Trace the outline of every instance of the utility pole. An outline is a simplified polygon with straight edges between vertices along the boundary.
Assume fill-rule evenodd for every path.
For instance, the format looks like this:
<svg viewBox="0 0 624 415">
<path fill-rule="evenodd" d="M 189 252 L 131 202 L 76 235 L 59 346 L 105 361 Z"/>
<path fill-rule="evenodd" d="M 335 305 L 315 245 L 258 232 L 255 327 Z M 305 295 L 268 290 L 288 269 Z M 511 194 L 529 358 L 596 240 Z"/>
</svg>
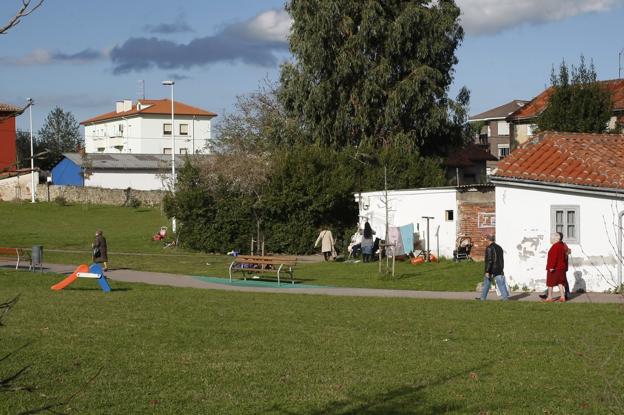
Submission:
<svg viewBox="0 0 624 415">
<path fill-rule="evenodd" d="M 622 56 L 624 53 L 624 47 L 623 50 L 622 48 L 618 54 L 618 79 L 621 79 L 621 68 L 622 70 L 621 61 Z"/>
</svg>

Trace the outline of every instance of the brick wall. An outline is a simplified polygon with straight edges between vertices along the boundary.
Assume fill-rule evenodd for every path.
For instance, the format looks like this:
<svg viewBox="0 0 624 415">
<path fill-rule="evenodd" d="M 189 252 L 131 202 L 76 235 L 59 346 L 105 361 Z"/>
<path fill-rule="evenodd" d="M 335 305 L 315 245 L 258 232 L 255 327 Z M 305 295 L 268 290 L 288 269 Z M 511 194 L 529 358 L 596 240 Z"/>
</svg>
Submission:
<svg viewBox="0 0 624 415">
<path fill-rule="evenodd" d="M 468 236 L 472 238 L 473 246 L 471 253 L 472 258 L 478 260 L 483 260 L 485 249 L 488 245 L 487 236 L 495 233 L 495 198 L 494 187 L 482 191 L 458 193 L 458 236 Z"/>
</svg>

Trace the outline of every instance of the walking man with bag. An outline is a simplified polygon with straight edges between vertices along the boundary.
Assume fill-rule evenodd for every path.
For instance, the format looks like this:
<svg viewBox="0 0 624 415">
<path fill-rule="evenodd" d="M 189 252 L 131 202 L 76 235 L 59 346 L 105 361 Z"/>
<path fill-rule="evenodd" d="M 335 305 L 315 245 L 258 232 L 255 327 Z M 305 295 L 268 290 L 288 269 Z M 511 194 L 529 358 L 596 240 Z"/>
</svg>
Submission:
<svg viewBox="0 0 624 415">
<path fill-rule="evenodd" d="M 477 299 L 482 301 L 486 300 L 490 288 L 493 281 L 495 281 L 497 287 L 501 294 L 503 302 L 509 299 L 509 295 L 504 274 L 504 265 L 503 250 L 499 245 L 495 243 L 495 235 L 490 235 L 487 239 L 491 242 L 486 249 L 485 254 L 485 272 L 481 296 Z"/>
<path fill-rule="evenodd" d="M 102 263 L 104 268 L 103 267 L 104 272 L 108 270 L 107 263 L 108 263 L 107 248 L 107 242 L 101 230 L 97 230 L 95 234 L 95 239 L 92 244 L 93 254 L 93 263 Z"/>
</svg>

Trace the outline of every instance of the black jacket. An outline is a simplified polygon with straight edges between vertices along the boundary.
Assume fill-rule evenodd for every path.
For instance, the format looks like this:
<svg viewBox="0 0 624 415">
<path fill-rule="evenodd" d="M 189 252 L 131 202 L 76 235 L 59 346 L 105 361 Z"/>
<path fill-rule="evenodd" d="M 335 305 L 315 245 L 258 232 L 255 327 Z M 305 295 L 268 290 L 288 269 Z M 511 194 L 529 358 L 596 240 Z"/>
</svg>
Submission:
<svg viewBox="0 0 624 415">
<path fill-rule="evenodd" d="M 486 249 L 485 254 L 485 273 L 488 273 L 494 276 L 499 275 L 504 275 L 504 264 L 503 251 L 501 247 L 495 243 L 491 243 Z"/>
</svg>

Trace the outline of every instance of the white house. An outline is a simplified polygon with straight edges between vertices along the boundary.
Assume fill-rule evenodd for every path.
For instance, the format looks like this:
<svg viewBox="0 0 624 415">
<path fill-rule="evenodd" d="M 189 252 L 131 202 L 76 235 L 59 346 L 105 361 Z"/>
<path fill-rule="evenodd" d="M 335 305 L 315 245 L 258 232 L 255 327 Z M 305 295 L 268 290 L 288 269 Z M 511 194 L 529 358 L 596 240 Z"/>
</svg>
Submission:
<svg viewBox="0 0 624 415">
<path fill-rule="evenodd" d="M 124 189 L 131 188 L 137 190 L 166 190 L 170 189 L 171 167 L 171 156 L 159 154 L 94 154 L 64 153 L 64 159 L 53 168 L 51 173 L 52 183 L 56 185 L 73 186 L 98 187 L 110 189 Z M 183 157 L 177 157 L 176 162 L 176 169 L 181 168 L 184 162 Z"/>
<path fill-rule="evenodd" d="M 85 149 L 87 153 L 101 153 L 172 154 L 172 132 L 174 136 L 176 154 L 195 154 L 208 152 L 207 146 L 211 138 L 211 121 L 217 114 L 176 101 L 174 101 L 174 117 L 175 131 L 172 131 L 171 116 L 171 100 L 166 99 L 158 100 L 141 99 L 134 103 L 130 100 L 117 101 L 115 111 L 96 116 L 81 122 L 85 129 Z"/>
<path fill-rule="evenodd" d="M 486 235 L 493 233 L 495 224 L 494 215 L 494 199 L 493 186 L 487 185 L 470 185 L 455 187 L 426 188 L 388 191 L 387 198 L 384 191 L 366 192 L 355 195 L 359 204 L 360 228 L 367 220 L 380 239 L 385 239 L 386 207 L 388 205 L 388 226 L 396 226 L 413 225 L 418 237 L 423 243 L 422 249 L 426 249 L 427 231 L 427 221 L 425 217 L 429 217 L 429 248 L 434 255 L 452 258 L 458 236 L 470 236 L 475 244 L 477 257 L 481 256 L 484 249 Z"/>
<path fill-rule="evenodd" d="M 545 133 L 536 137 L 500 162 L 492 180 L 496 185 L 496 221 L 497 241 L 505 251 L 505 273 L 511 285 L 539 290 L 545 288 L 547 251 L 550 247 L 550 234 L 557 231 L 564 233 L 564 240 L 571 250 L 568 278 L 571 289 L 598 292 L 614 289 L 622 284 L 622 222 L 624 215 L 624 136 L 612 134 Z"/>
</svg>

